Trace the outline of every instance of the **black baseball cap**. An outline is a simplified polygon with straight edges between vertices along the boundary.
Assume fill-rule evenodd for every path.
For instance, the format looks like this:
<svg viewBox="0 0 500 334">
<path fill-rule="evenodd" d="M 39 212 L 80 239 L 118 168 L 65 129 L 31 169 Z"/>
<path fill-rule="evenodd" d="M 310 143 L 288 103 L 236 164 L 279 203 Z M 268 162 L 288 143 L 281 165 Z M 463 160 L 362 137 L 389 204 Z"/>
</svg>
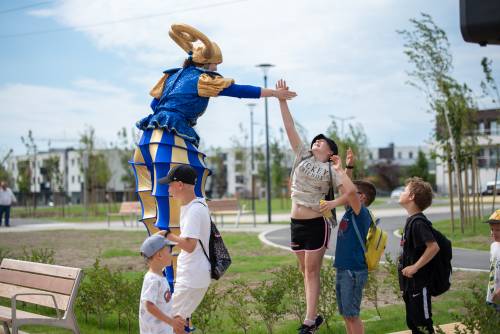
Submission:
<svg viewBox="0 0 500 334">
<path fill-rule="evenodd" d="M 161 184 L 168 184 L 174 181 L 180 181 L 187 184 L 195 185 L 197 176 L 197 173 L 195 169 L 189 165 L 181 164 L 171 168 L 166 177 L 163 177 L 157 181 Z"/>
<path fill-rule="evenodd" d="M 338 155 L 338 147 L 334 140 L 331 139 L 327 137 L 323 134 L 319 134 L 315 137 L 314 137 L 311 143 L 310 147 L 312 148 L 313 145 L 317 140 L 321 139 L 325 140 L 330 148 L 334 155 Z"/>
</svg>

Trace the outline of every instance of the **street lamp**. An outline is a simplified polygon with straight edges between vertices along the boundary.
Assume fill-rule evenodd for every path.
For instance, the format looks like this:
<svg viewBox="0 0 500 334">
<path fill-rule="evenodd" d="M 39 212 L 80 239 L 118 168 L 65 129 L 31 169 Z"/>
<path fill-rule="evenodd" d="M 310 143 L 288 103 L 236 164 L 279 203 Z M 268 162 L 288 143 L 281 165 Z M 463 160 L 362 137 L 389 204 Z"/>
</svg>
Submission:
<svg viewBox="0 0 500 334">
<path fill-rule="evenodd" d="M 270 167 L 270 157 L 269 138 L 268 115 L 268 100 L 266 96 L 265 101 L 265 123 L 266 145 L 266 167 L 267 189 L 266 193 L 267 203 L 268 219 L 268 223 L 271 223 L 271 190 Z M 262 69 L 264 77 L 264 88 L 267 88 L 267 75 L 270 68 L 276 66 L 268 63 L 263 63 L 255 66 Z"/>
<path fill-rule="evenodd" d="M 255 190 L 254 173 L 255 169 L 254 162 L 254 139 L 253 134 L 254 136 L 253 127 L 254 123 L 253 118 L 253 110 L 256 105 L 256 103 L 248 103 L 247 106 L 249 107 L 250 113 L 250 132 L 251 154 L 251 187 L 252 205 L 253 219 L 254 227 L 256 223 L 255 214 L 256 214 L 255 209 Z"/>
<path fill-rule="evenodd" d="M 341 136 L 343 140 L 344 138 L 344 122 L 347 121 L 355 119 L 355 117 L 354 116 L 344 117 L 340 117 L 332 115 L 331 116 L 332 118 L 341 122 Z"/>
</svg>

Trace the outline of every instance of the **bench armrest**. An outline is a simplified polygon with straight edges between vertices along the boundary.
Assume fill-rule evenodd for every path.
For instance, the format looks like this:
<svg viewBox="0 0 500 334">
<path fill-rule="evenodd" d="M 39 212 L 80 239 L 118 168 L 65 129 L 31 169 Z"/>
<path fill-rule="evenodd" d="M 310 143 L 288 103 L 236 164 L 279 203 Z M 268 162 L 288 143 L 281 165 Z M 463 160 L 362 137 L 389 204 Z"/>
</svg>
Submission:
<svg viewBox="0 0 500 334">
<path fill-rule="evenodd" d="M 20 296 L 27 295 L 31 295 L 50 296 L 51 297 L 54 303 L 55 308 L 57 317 L 59 319 L 61 319 L 60 312 L 58 307 L 57 302 L 53 294 L 45 293 L 20 293 L 13 295 L 11 298 L 11 302 L 12 320 L 16 319 L 16 307 L 17 297 Z"/>
</svg>

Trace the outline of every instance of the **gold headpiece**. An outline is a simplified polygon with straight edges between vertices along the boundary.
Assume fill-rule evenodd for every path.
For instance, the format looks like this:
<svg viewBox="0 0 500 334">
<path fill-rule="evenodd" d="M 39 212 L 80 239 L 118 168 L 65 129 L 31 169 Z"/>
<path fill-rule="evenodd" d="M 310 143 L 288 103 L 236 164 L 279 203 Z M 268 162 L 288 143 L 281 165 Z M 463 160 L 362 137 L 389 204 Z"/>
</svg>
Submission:
<svg viewBox="0 0 500 334">
<path fill-rule="evenodd" d="M 185 24 L 173 24 L 169 32 L 169 36 L 185 51 L 192 56 L 192 60 L 197 63 L 204 64 L 218 64 L 222 63 L 222 54 L 220 48 L 216 43 L 211 41 L 208 37 L 195 28 Z M 198 41 L 202 43 L 200 44 L 196 45 L 192 44 Z"/>
</svg>

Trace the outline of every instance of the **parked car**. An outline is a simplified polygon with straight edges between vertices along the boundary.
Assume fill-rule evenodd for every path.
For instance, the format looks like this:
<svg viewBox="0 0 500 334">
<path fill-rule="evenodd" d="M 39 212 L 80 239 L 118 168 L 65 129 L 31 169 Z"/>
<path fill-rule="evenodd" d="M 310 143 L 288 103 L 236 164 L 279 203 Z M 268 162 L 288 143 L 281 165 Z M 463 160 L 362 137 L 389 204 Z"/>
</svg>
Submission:
<svg viewBox="0 0 500 334">
<path fill-rule="evenodd" d="M 481 193 L 484 195 L 492 195 L 495 187 L 495 181 L 490 181 L 486 183 L 486 189 Z M 497 195 L 500 194 L 500 181 L 497 181 L 496 189 L 496 193 Z"/>
<path fill-rule="evenodd" d="M 399 200 L 401 193 L 404 191 L 405 187 L 406 186 L 401 186 L 396 188 L 391 192 L 390 197 L 391 200 Z"/>
</svg>

